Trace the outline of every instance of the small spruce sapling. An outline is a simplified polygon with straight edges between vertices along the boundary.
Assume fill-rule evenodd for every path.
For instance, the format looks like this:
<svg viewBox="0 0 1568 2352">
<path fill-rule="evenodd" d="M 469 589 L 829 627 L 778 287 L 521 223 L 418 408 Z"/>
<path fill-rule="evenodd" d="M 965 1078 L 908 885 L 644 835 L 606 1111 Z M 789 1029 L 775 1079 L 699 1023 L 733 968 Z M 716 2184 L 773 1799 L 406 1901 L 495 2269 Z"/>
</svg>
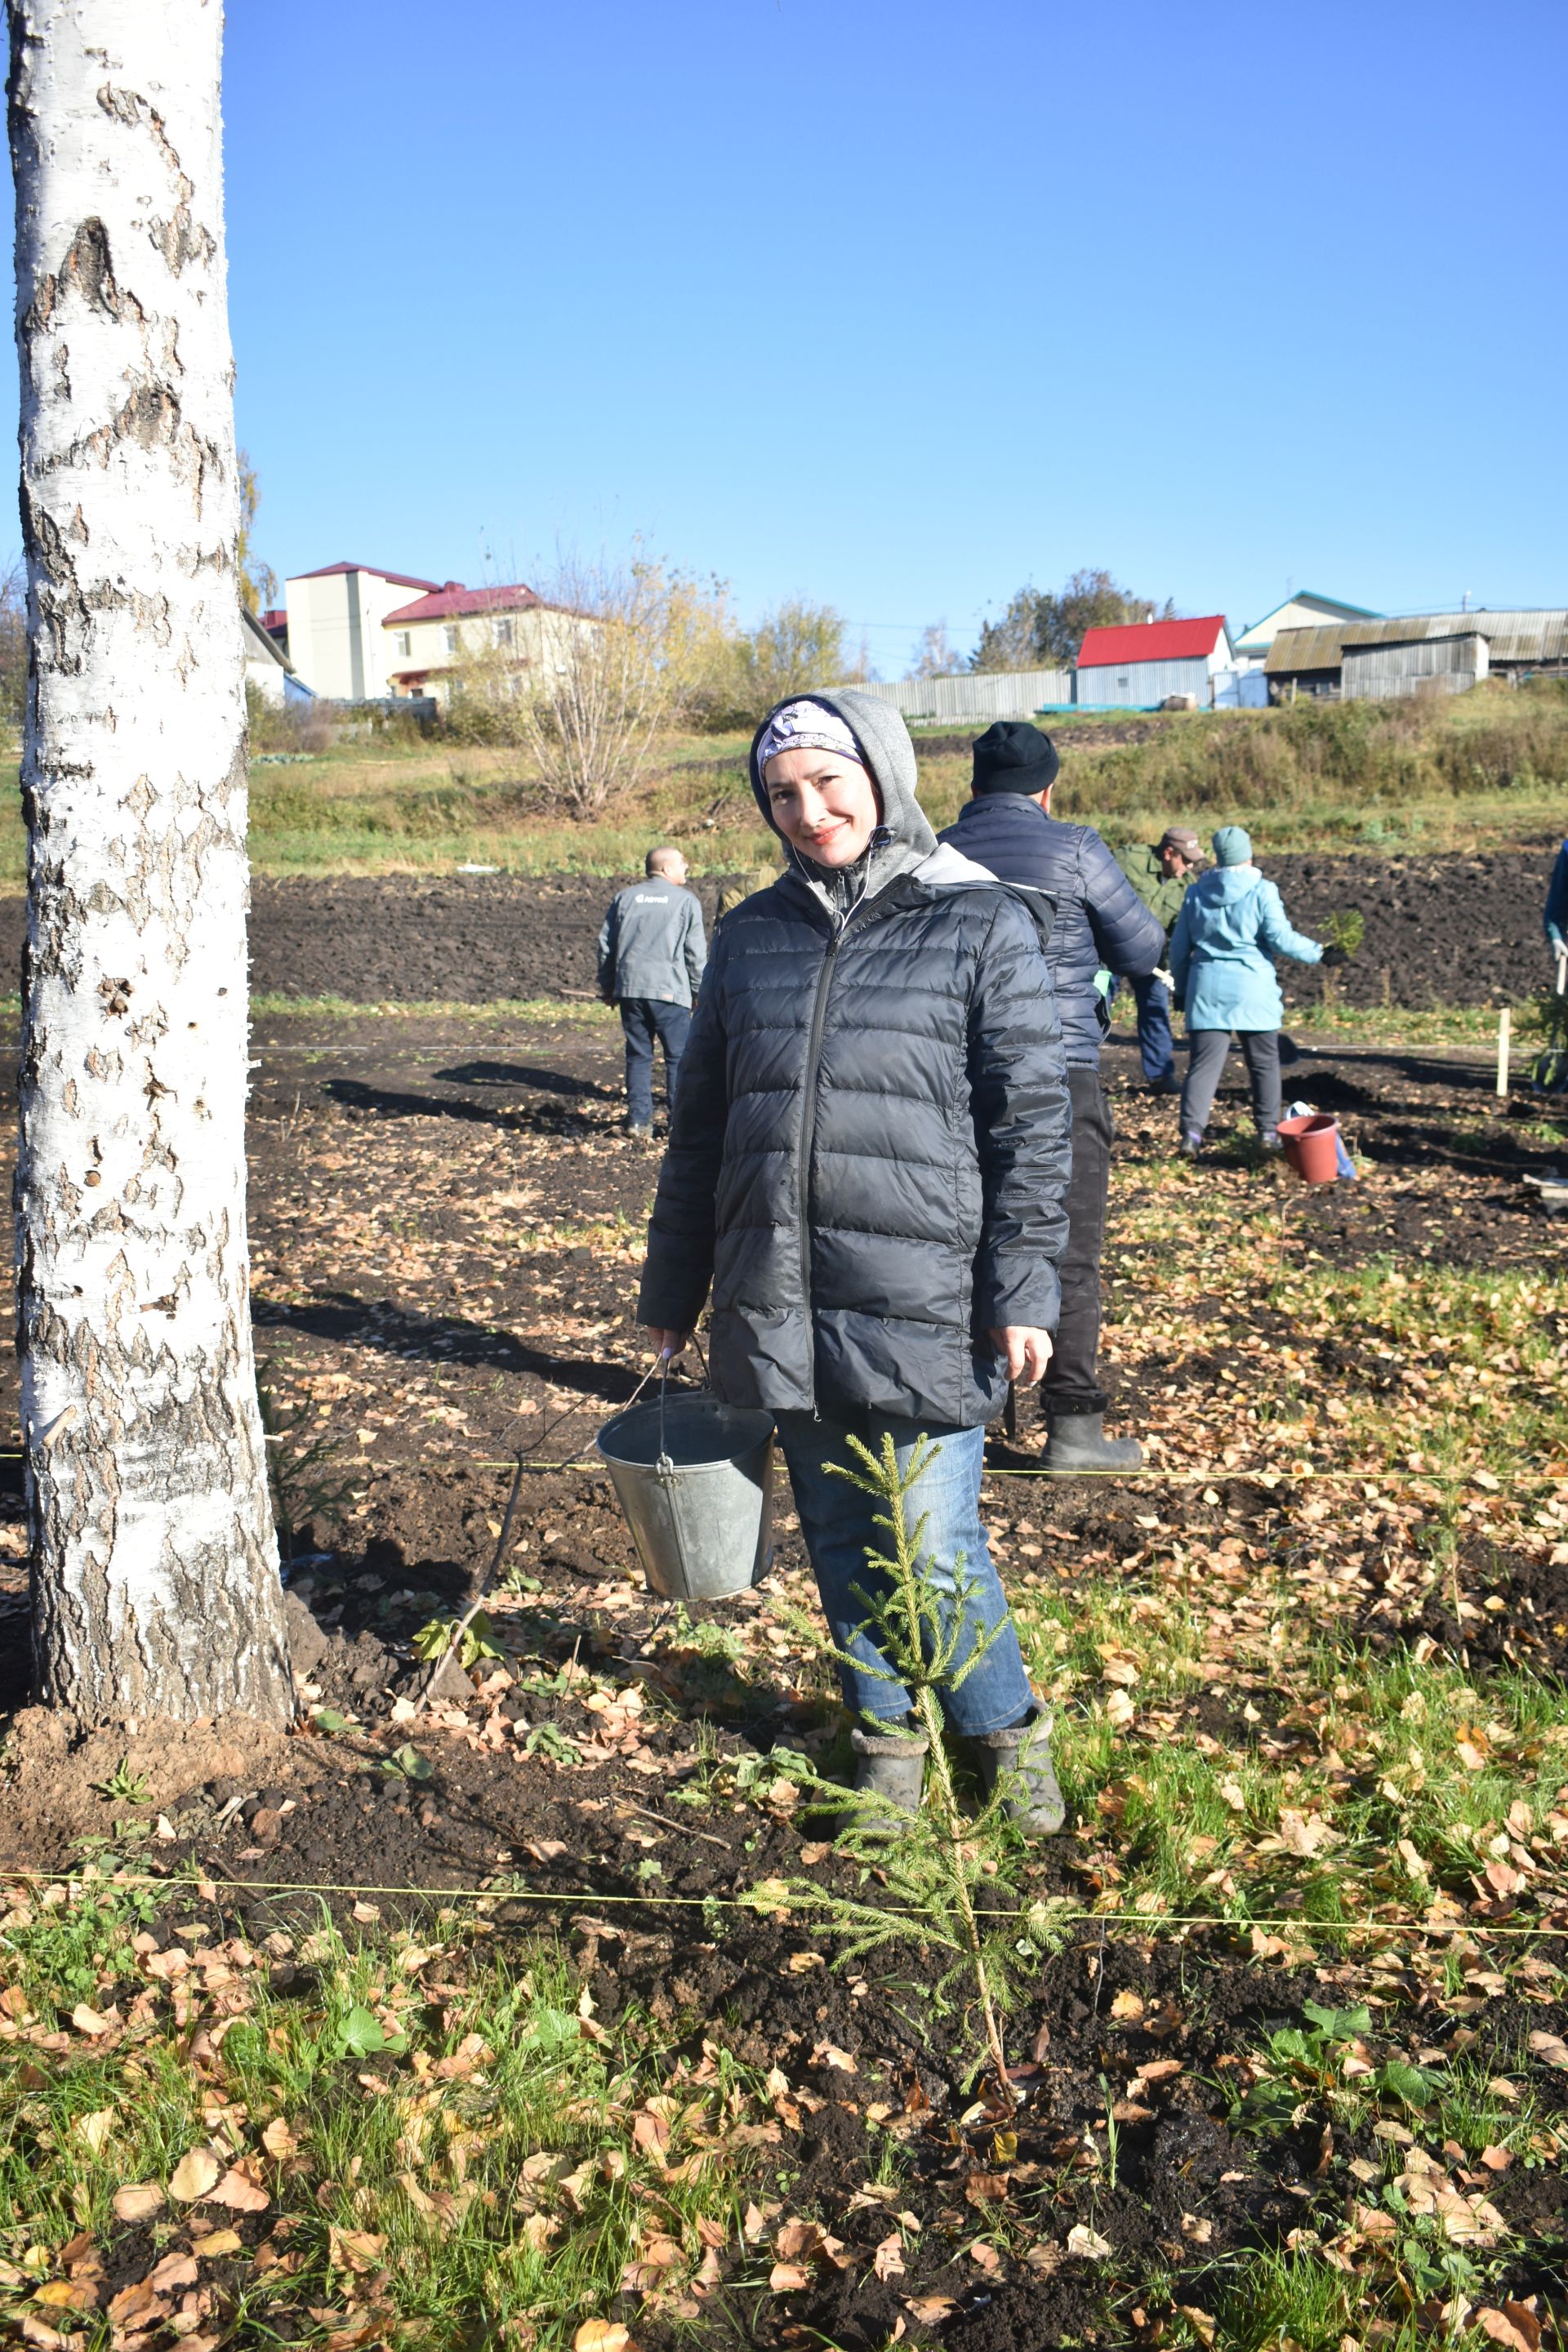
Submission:
<svg viewBox="0 0 1568 2352">
<path fill-rule="evenodd" d="M 868 1586 L 851 1586 L 852 1596 L 867 1614 L 856 1632 L 868 1635 L 884 1666 L 812 1635 L 836 1662 L 905 1687 L 929 1749 L 924 1801 L 913 1818 L 875 1792 L 847 1790 L 818 1776 L 804 1758 L 774 1750 L 773 1760 L 826 1810 L 846 1819 L 835 1844 L 842 1856 L 876 1868 L 884 1900 L 839 1896 L 807 1882 L 770 1882 L 743 1897 L 770 1911 L 782 1904 L 816 1913 L 840 1940 L 837 1964 L 845 1967 L 906 1937 L 954 1955 L 934 1989 L 940 1998 L 961 1975 L 973 1985 L 999 2098 L 1010 2109 L 1013 2103 L 1001 2021 L 1012 2000 L 1014 1973 L 1061 1941 L 1045 1903 L 996 1918 L 977 1907 L 976 1895 L 1016 1843 L 999 1792 L 973 1821 L 963 1817 L 946 1743 L 942 1696 L 957 1690 L 988 1654 L 1003 1627 L 981 1630 L 972 1605 L 980 1589 L 961 1554 L 940 1583 L 923 1549 L 928 1516 L 910 1528 L 905 1500 L 941 1450 L 922 1438 L 901 1472 L 892 1437 L 884 1432 L 880 1460 L 853 1435 L 847 1440 L 861 1466 L 824 1465 L 885 1506 L 874 1522 L 889 1538 L 886 1551 L 868 1550 Z"/>
</svg>

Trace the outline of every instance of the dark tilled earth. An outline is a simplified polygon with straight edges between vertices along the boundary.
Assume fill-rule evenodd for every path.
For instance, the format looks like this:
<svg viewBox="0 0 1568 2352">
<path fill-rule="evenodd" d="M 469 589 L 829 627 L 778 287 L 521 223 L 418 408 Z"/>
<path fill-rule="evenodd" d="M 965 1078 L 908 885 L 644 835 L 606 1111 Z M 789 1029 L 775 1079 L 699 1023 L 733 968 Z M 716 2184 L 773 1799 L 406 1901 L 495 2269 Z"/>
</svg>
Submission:
<svg viewBox="0 0 1568 2352">
<path fill-rule="evenodd" d="M 470 1002 L 593 992 L 595 939 L 616 879 L 581 876 L 539 877 L 454 876 L 436 879 L 396 876 L 255 881 L 251 938 L 254 985 L 258 992 L 309 996 L 330 994 L 362 1002 L 450 1000 Z M 1279 883 L 1289 917 L 1310 936 L 1331 913 L 1360 911 L 1366 926 L 1363 948 L 1331 982 L 1341 1001 L 1355 1005 L 1394 1004 L 1411 1008 L 1519 1003 L 1534 994 L 1547 979 L 1540 919 L 1556 845 L 1532 850 L 1425 856 L 1284 856 L 1265 860 L 1265 870 Z M 21 899 L 0 900 L 0 971 L 18 971 L 25 920 Z M 1282 972 L 1287 1003 L 1305 1009 L 1322 1002 L 1323 975 L 1286 963 Z M 697 885 L 710 929 L 721 879 L 709 877 Z"/>
<path fill-rule="evenodd" d="M 763 1635 L 732 1663 L 643 1590 L 607 1477 L 591 1464 L 592 1432 L 635 1391 L 647 1360 L 633 1322 L 637 1261 L 658 1155 L 621 1133 L 618 1040 L 608 1024 L 287 1015 L 258 1021 L 250 1139 L 258 1349 L 274 1386 L 351 1487 L 341 1519 L 300 1498 L 289 1613 L 299 1674 L 346 1728 L 283 1739 L 231 1729 L 133 1740 L 126 1761 L 150 1781 L 141 1852 L 220 1888 L 214 1936 L 297 1916 L 261 1880 L 336 1889 L 491 1885 L 500 1935 L 538 1932 L 541 1895 L 572 1895 L 563 1933 L 605 2017 L 641 2012 L 692 2053 L 714 2024 L 747 2063 L 781 2064 L 803 2096 L 776 2152 L 795 2200 L 864 2254 L 888 2229 L 878 2202 L 858 2202 L 885 2144 L 866 2114 L 878 2102 L 907 2119 L 903 2197 L 923 2225 L 905 2278 L 881 2283 L 863 2260 L 784 2300 L 722 2291 L 703 2310 L 703 2341 L 716 2347 L 883 2346 L 916 2295 L 952 2300 L 939 2333 L 958 2352 L 1052 2352 L 1062 2340 L 1132 2341 L 1131 2315 L 1107 2309 L 1094 2264 L 1062 2252 L 1075 2220 L 1197 2300 L 1227 2258 L 1345 2210 L 1348 2162 L 1378 2151 L 1341 2133 L 1326 2170 L 1317 2109 L 1272 2132 L 1240 2129 L 1226 2063 L 1333 1988 L 1279 1955 L 1267 1964 L 1219 1928 L 1152 1945 L 1076 1931 L 1039 1969 L 1011 2032 L 1024 2071 L 1007 2194 L 1056 2253 L 989 2279 L 964 2250 L 983 2230 L 995 2118 L 969 2122 L 953 2026 L 925 2000 L 918 1955 L 883 1955 L 859 1996 L 847 1976 L 790 1968 L 810 1939 L 795 1922 L 676 1908 L 767 1876 L 797 1874 L 821 1825 L 727 1796 L 689 1807 L 704 1772 L 743 1772 L 779 1740 L 834 1763 L 839 1723 L 822 1676 Z M 1527 1182 L 1561 1154 L 1528 1098 L 1500 1110 L 1480 1062 L 1370 1047 L 1310 1049 L 1290 1088 L 1339 1115 L 1369 1169 L 1362 1184 L 1290 1192 L 1292 1245 L 1348 1266 L 1386 1257 L 1503 1267 L 1561 1262 L 1566 1236 Z M 452 999 L 487 938 L 500 955 L 526 906 L 550 909 L 539 966 L 486 983 L 482 993 L 538 994 L 559 983 L 606 886 L 337 886 L 339 913 L 289 885 L 300 989 Z M 14 1462 L 0 1464 L 0 1709 L 10 1707 L 0 1864 L 60 1867 L 129 1808 L 101 1795 L 126 1746 L 72 1748 L 48 1717 L 26 1707 L 25 1548 Z M 1372 1646 L 1458 1654 L 1474 1675 L 1568 1672 L 1568 1570 L 1472 1542 L 1437 1582 L 1371 1590 L 1356 1629 Z M 492 1557 L 517 1449 L 531 1462 L 517 1526 L 519 1588 L 495 1610 L 512 1678 L 417 1734 L 434 1779 L 417 1787 L 379 1769 L 424 1672 L 410 1649 L 416 1628 L 471 1598 Z M 1293 1558 L 1295 1492 L 1237 1474 L 1161 1492 L 1165 1524 L 1208 1540 L 1233 1529 Z M 1105 1484 L 1051 1492 L 1052 1584 L 1125 1550 L 1149 1488 Z M 1116 1201 L 1130 1213 L 1166 1163 L 1175 1109 L 1142 1095 L 1124 1032 L 1106 1060 L 1120 1129 Z M 1488 2192 L 1528 2236 L 1497 2291 L 1560 2293 L 1561 2182 L 1519 2167 Z M 1157 1391 L 1203 1401 L 1237 1361 L 1197 1312 L 1181 1345 L 1119 1374 L 1118 1424 L 1136 1430 Z M 1372 2054 L 1405 2056 L 1457 2030 L 1414 1985 L 1390 1987 Z M 1237 1682 L 1194 1694 L 1194 1727 L 1237 1738 L 1243 1706 L 1268 1724 L 1268 1689 Z M 1568 2029 L 1562 2006 L 1507 1997 L 1487 2011 L 1500 2048 Z M 1103 2137 L 1107 2094 L 1125 2106 L 1117 2189 L 1073 2168 L 1086 2131 Z M 1234 1069 L 1216 1119 L 1215 1163 L 1241 1165 L 1247 1125 Z M 1093 1885 L 1065 1840 L 1028 1888 L 1082 1899 Z M 1027 1467 L 1040 1439 L 1028 1404 L 1015 1444 L 994 1432 L 994 1467 Z M 799 1592 L 805 1563 L 783 1495 L 776 1572 Z M 1544 2116 L 1562 2116 L 1568 2076 L 1529 2067 Z M 997 1481 L 987 1520 L 1004 1544 L 1025 1501 Z M 359 977 L 357 940 L 395 977 L 426 956 L 405 989 Z M 643 1895 L 655 1862 L 659 1895 L 595 1925 L 595 1898 Z M 1352 1402 L 1387 1370 L 1324 1360 Z M 627 2309 L 644 2352 L 676 2352 L 664 2323 Z M 1135 2089 L 1137 2066 L 1170 2058 L 1181 2070 Z M 377 1899 L 386 1918 L 419 1913 L 418 1895 Z M 1120 1991 L 1145 2003 L 1136 2025 L 1110 2014 Z M 828 2042 L 856 2062 L 853 2077 L 817 2054 Z M 5 1370 L 0 1409 L 15 1416 L 15 1372 Z"/>
</svg>

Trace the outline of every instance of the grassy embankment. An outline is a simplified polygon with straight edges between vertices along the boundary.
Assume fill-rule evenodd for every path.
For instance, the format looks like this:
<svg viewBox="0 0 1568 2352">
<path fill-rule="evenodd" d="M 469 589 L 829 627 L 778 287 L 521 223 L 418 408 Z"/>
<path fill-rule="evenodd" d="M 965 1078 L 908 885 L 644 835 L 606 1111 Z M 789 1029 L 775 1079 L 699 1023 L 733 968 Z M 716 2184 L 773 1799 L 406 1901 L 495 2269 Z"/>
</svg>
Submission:
<svg viewBox="0 0 1568 2352">
<path fill-rule="evenodd" d="M 1568 686 L 1544 680 L 1520 692 L 1498 685 L 1439 703 L 1300 705 L 1267 712 L 1078 718 L 1053 722 L 1064 755 L 1058 813 L 1097 824 L 1115 840 L 1150 835 L 1176 816 L 1204 826 L 1229 820 L 1246 823 L 1262 850 L 1443 851 L 1534 841 L 1561 827 L 1568 763 Z M 441 869 L 473 861 L 521 873 L 630 871 L 654 835 L 680 838 L 698 871 L 732 871 L 766 858 L 771 843 L 752 805 L 744 773 L 746 738 L 741 736 L 670 738 L 648 782 L 606 818 L 574 824 L 545 811 L 522 754 L 429 740 L 403 744 L 349 742 L 303 760 L 260 761 L 252 768 L 252 850 L 257 870 L 268 876 Z M 967 756 L 947 750 L 922 753 L 922 799 L 935 824 L 950 822 L 967 792 Z M 25 860 L 19 808 L 13 793 L 0 806 L 0 888 L 20 887 Z"/>
</svg>

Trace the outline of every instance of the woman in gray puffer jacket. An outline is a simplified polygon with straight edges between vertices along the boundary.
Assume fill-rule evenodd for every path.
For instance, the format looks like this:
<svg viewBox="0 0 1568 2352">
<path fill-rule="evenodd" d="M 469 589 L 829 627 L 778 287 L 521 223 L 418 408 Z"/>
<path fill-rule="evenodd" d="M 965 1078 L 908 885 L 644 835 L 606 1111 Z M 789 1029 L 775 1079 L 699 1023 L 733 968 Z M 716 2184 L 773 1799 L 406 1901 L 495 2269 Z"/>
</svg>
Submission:
<svg viewBox="0 0 1568 2352">
<path fill-rule="evenodd" d="M 721 924 L 695 1010 L 650 1229 L 639 1313 L 668 1353 L 683 1347 L 711 1288 L 710 1376 L 728 1402 L 773 1411 L 825 1612 L 838 1647 L 866 1665 L 842 1674 L 856 1724 L 857 1782 L 910 1808 L 919 1802 L 925 1746 L 909 1727 L 909 1694 L 887 1671 L 849 1588 L 866 1584 L 877 1505 L 823 1466 L 847 1462 L 850 1433 L 878 1451 L 888 1430 L 905 1465 L 922 1434 L 941 1448 L 908 1502 L 911 1525 L 925 1512 L 931 1574 L 951 1592 L 961 1562 L 975 1634 L 1001 1630 L 946 1703 L 953 1729 L 974 1739 L 986 1787 L 1005 1775 L 1010 1809 L 1037 1833 L 1058 1828 L 1063 1815 L 1047 1741 L 978 1515 L 985 1423 L 1001 1408 L 1009 1378 L 1037 1381 L 1051 1352 L 1069 1164 L 1069 1108 L 1057 1009 L 1043 953 L 1051 902 L 1006 886 L 935 838 L 916 802 L 914 749 L 900 715 L 876 698 L 847 689 L 779 705 L 757 733 L 751 758 L 752 786 L 791 868 Z"/>
</svg>

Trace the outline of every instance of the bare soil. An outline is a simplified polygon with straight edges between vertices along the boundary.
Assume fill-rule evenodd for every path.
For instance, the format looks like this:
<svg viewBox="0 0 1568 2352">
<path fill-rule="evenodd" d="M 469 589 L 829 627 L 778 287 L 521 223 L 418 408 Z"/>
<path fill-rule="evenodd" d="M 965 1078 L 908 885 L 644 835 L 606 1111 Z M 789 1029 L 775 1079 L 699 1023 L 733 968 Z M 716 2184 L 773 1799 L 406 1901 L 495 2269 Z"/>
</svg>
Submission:
<svg viewBox="0 0 1568 2352">
<path fill-rule="evenodd" d="M 858 2258 L 884 2237 L 872 2105 L 889 2111 L 914 2168 L 907 2201 L 923 2225 L 906 2276 L 884 2284 L 860 2258 L 791 2297 L 712 2296 L 702 2336 L 713 2347 L 881 2346 L 916 2296 L 952 2304 L 923 2333 L 963 2352 L 1045 2352 L 1066 2340 L 1122 2345 L 1137 2329 L 1066 2241 L 1079 2220 L 1149 2273 L 1179 2270 L 1194 2301 L 1225 2259 L 1344 2208 L 1346 2143 L 1322 2169 L 1322 2116 L 1309 2105 L 1284 2128 L 1247 2125 L 1231 2091 L 1247 2050 L 1337 1981 L 1213 1927 L 1147 1944 L 1079 1927 L 1039 1968 L 1011 2037 L 1020 2054 L 1017 2146 L 999 2158 L 994 2114 L 970 2118 L 965 2032 L 930 2004 L 920 1955 L 884 1956 L 864 1979 L 791 1965 L 811 1944 L 801 1924 L 702 1906 L 744 1884 L 846 1869 L 820 1853 L 823 1827 L 785 1802 L 686 1804 L 705 1773 L 789 1744 L 834 1765 L 843 1724 L 823 1674 L 766 1632 L 766 1595 L 731 1605 L 756 1637 L 734 1664 L 645 1591 L 592 1433 L 643 1378 L 634 1286 L 658 1153 L 623 1134 L 616 1033 L 578 1024 L 286 1016 L 258 1022 L 251 1135 L 258 1343 L 281 1408 L 326 1437 L 344 1516 L 297 1496 L 289 1616 L 306 1700 L 342 1723 L 277 1736 L 240 1723 L 79 1740 L 26 1700 L 25 1562 L 12 1370 L 0 1381 L 0 1706 L 7 1706 L 0 1866 L 60 1868 L 99 1839 L 211 1885 L 215 1942 L 237 1921 L 253 1937 L 327 1901 L 412 1918 L 445 1887 L 489 1888 L 500 1935 L 561 1934 L 608 2019 L 628 2009 L 668 2027 L 672 2059 L 716 2034 L 750 2063 L 784 2065 L 795 2090 L 776 2162 Z M 1360 1185 L 1290 1192 L 1291 1245 L 1346 1266 L 1389 1257 L 1501 1267 L 1560 1262 L 1567 1237 L 1524 1181 L 1556 1156 L 1531 1105 L 1500 1112 L 1485 1068 L 1455 1056 L 1337 1048 L 1307 1054 L 1292 1089 L 1341 1115 L 1370 1170 Z M 502 941 L 530 903 L 559 957 L 604 885 L 459 892 L 471 928 L 447 936 L 435 891 L 427 939 L 378 883 L 296 900 L 300 986 L 453 998 L 483 940 Z M 1568 1664 L 1564 1572 L 1475 1544 L 1439 1585 L 1384 1588 L 1373 1546 L 1362 1622 L 1367 1640 L 1451 1648 L 1479 1672 Z M 417 1627 L 466 1603 L 489 1568 L 517 1453 L 529 1462 L 512 1562 L 521 1580 L 494 1608 L 510 1671 L 416 1722 L 427 1783 L 385 1769 L 425 1671 L 411 1646 Z M 1267 1486 L 1237 1472 L 1161 1492 L 1164 1524 L 1198 1537 L 1237 1532 L 1290 1559 L 1305 1549 L 1290 1482 Z M 1040 1570 L 1063 1590 L 1134 1546 L 1146 1486 L 1054 1487 Z M 1121 1374 L 1118 1423 L 1133 1429 L 1173 1390 L 1200 1412 L 1243 1360 L 1197 1316 L 1183 1346 Z M 1124 1040 L 1106 1063 L 1120 1124 L 1116 1202 L 1131 1214 L 1167 1162 L 1175 1109 L 1142 1094 Z M 1559 2180 L 1518 2168 L 1488 2192 L 1529 2233 L 1507 2291 L 1561 2293 Z M 1035 2267 L 985 2271 L 971 2254 L 997 2170 L 1046 2250 Z M 1244 1677 L 1197 1691 L 1171 1736 L 1274 1728 L 1267 1683 Z M 1370 2045 L 1375 2059 L 1444 2042 L 1459 2018 L 1391 1979 Z M 1093 1853 L 1068 1838 L 1037 1864 L 1025 1891 L 1084 1898 L 1096 1891 Z M 1499 2049 L 1568 2029 L 1562 2005 L 1507 1997 L 1488 2007 Z M 1241 1170 L 1247 1153 L 1239 1069 L 1221 1100 L 1214 1166 Z M 1122 2110 L 1117 2188 L 1077 2164 L 1086 2131 L 1104 2139 L 1107 2091 Z M 804 1596 L 806 1569 L 784 1493 L 775 1580 Z M 993 1467 L 1028 1467 L 1040 1440 L 1028 1400 L 1016 1443 L 993 1432 Z M 373 987 L 353 959 L 378 929 L 407 988 Z M 1568 2078 L 1539 2064 L 1528 2075 L 1547 2116 L 1562 2115 Z M 998 1486 L 987 1511 L 1005 1553 L 1019 1490 Z M 1388 1370 L 1324 1361 L 1352 1398 Z M 121 1762 L 149 1783 L 140 1803 L 104 1792 Z M 677 2338 L 627 2307 L 644 2347 L 673 2352 Z M 1120 1991 L 1144 2001 L 1136 2026 L 1110 2014 Z M 1167 2059 L 1180 2070 L 1142 2084 L 1136 2067 Z"/>
<path fill-rule="evenodd" d="M 253 984 L 259 992 L 314 996 L 330 994 L 366 1003 L 449 1000 L 464 1002 L 593 992 L 597 926 L 621 877 L 391 876 L 255 881 L 252 927 Z M 1311 936 L 1330 913 L 1360 910 L 1365 921 L 1364 942 L 1352 962 L 1330 981 L 1344 1003 L 1414 1007 L 1519 1003 L 1533 995 L 1549 979 L 1540 920 L 1556 845 L 1536 850 L 1417 856 L 1290 855 L 1266 859 L 1293 921 Z M 0 899 L 0 971 L 19 972 L 25 902 Z M 1281 970 L 1288 1003 L 1309 1008 L 1322 1002 L 1323 975 L 1288 964 Z M 710 931 L 723 877 L 706 877 L 696 884 Z"/>
</svg>

